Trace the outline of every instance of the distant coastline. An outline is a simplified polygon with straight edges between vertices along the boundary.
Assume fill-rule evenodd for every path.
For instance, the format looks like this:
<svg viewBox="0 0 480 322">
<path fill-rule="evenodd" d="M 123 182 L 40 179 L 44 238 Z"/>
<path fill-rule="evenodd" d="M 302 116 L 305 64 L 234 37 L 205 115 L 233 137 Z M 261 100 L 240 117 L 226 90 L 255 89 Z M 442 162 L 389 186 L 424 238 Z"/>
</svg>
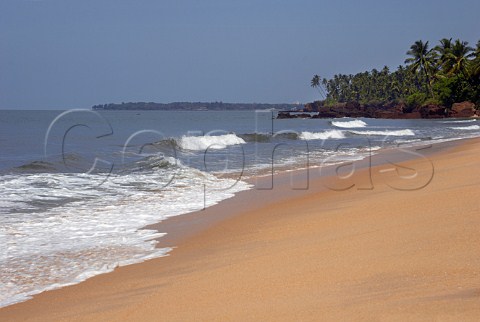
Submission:
<svg viewBox="0 0 480 322">
<path fill-rule="evenodd" d="M 354 117 L 393 119 L 443 118 L 455 118 L 462 117 L 464 118 L 479 117 L 479 111 L 474 103 L 468 102 L 456 103 L 450 108 L 434 104 L 430 104 L 422 106 L 418 106 L 412 109 L 408 107 L 405 103 L 398 103 L 392 102 L 388 103 L 366 104 L 361 104 L 357 102 L 337 103 L 326 106 L 324 101 L 315 101 L 315 102 L 304 104 L 294 104 L 282 103 L 278 104 L 266 103 L 235 103 L 213 102 L 174 102 L 170 103 L 138 102 L 100 104 L 92 106 L 92 110 L 121 110 L 172 111 L 226 111 L 275 110 L 278 112 L 276 118 L 280 119 L 291 118 L 331 118 Z"/>
<path fill-rule="evenodd" d="M 235 103 L 213 102 L 178 102 L 166 103 L 144 102 L 129 102 L 127 103 L 123 102 L 121 103 L 115 103 L 101 104 L 92 106 L 92 110 L 177 110 L 200 111 L 204 110 L 207 111 L 211 110 L 215 111 L 224 110 L 263 110 L 267 109 L 290 110 L 300 110 L 305 106 L 301 103 L 295 104 L 282 103 L 278 104 L 264 103 Z"/>
</svg>

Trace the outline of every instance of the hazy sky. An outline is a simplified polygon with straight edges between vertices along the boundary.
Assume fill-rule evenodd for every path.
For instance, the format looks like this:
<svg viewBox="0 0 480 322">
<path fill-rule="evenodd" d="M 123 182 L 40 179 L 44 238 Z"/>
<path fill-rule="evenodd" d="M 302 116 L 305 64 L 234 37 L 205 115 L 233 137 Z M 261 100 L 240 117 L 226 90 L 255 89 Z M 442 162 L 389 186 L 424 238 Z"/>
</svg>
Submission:
<svg viewBox="0 0 480 322">
<path fill-rule="evenodd" d="M 405 53 L 414 41 L 420 39 L 436 42 L 443 37 L 461 38 L 474 45 L 480 37 L 480 1 L 476 0 L 329 1 L 307 0 L 276 1 L 244 0 L 169 0 L 0 0 L 0 108 L 86 108 L 99 103 L 138 101 L 170 102 L 175 101 L 278 102 L 305 102 L 318 98 L 318 93 L 311 88 L 309 82 L 314 73 L 329 78 L 335 73 L 354 73 L 386 65 L 393 68 L 404 62 Z"/>
</svg>

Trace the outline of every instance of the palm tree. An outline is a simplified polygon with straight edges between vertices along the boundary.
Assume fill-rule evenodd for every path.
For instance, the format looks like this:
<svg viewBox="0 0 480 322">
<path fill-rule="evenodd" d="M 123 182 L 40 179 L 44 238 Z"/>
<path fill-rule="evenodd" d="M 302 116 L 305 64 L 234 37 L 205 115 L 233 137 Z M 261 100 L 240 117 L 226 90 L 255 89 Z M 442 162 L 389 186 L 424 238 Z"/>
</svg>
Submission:
<svg viewBox="0 0 480 322">
<path fill-rule="evenodd" d="M 446 55 L 446 67 L 449 68 L 445 71 L 448 75 L 452 75 L 460 73 L 466 77 L 469 66 L 469 58 L 470 58 L 476 55 L 473 53 L 474 49 L 468 46 L 468 42 L 457 39 L 452 45 L 450 51 Z"/>
<path fill-rule="evenodd" d="M 433 93 L 431 81 L 432 78 L 430 72 L 434 64 L 434 55 L 431 49 L 429 50 L 428 41 L 424 43 L 420 39 L 411 46 L 409 51 L 407 51 L 407 55 L 413 56 L 406 59 L 405 63 L 409 65 L 411 69 L 414 73 L 418 73 L 423 72 L 426 78 L 426 83 L 432 97 L 434 96 Z"/>
<path fill-rule="evenodd" d="M 477 43 L 475 53 L 474 52 L 475 57 L 472 64 L 473 66 L 471 67 L 473 67 L 471 72 L 473 77 L 477 76 L 478 78 L 480 75 L 480 39 Z"/>
<path fill-rule="evenodd" d="M 452 48 L 452 38 L 448 39 L 444 38 L 440 40 L 440 45 L 438 45 L 433 49 L 438 53 L 439 59 L 439 63 L 442 67 L 443 68 L 447 67 L 445 66 L 448 61 L 447 57 L 450 53 Z"/>
<path fill-rule="evenodd" d="M 321 96 L 324 98 L 327 96 L 324 89 L 323 88 L 321 84 L 321 80 L 320 76 L 316 74 L 312 79 L 311 82 L 311 87 L 316 88 Z"/>
<path fill-rule="evenodd" d="M 314 76 L 311 81 L 311 87 L 315 88 L 315 87 L 319 86 L 320 82 L 320 76 L 318 75 L 314 75 Z"/>
</svg>

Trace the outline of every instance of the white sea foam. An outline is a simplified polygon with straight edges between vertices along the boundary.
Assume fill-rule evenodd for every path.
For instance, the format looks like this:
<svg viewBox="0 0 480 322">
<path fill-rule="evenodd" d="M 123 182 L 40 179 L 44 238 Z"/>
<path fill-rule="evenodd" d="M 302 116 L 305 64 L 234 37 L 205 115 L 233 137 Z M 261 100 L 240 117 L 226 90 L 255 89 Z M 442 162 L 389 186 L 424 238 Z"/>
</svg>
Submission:
<svg viewBox="0 0 480 322">
<path fill-rule="evenodd" d="M 120 175 L 111 175 L 100 187 L 90 184 L 102 181 L 99 175 L 42 173 L 38 174 L 6 175 L 0 177 L 0 241 L 4 250 L 0 255 L 0 286 L 0 307 L 23 301 L 40 292 L 80 282 L 92 276 L 111 271 L 117 266 L 130 264 L 165 255 L 169 248 L 156 248 L 155 238 L 162 237 L 162 233 L 141 228 L 169 217 L 203 209 L 233 196 L 236 192 L 248 189 L 250 185 L 230 179 L 219 179 L 211 174 L 187 167 L 159 168 Z"/>
<path fill-rule="evenodd" d="M 475 119 L 468 119 L 464 120 L 453 120 L 441 122 L 444 123 L 448 124 L 453 123 L 470 123 L 477 122 L 477 120 Z"/>
<path fill-rule="evenodd" d="M 414 130 L 409 129 L 405 129 L 403 130 L 398 130 L 370 131 L 349 131 L 349 132 L 357 135 L 374 136 L 414 136 L 415 134 Z"/>
<path fill-rule="evenodd" d="M 345 137 L 344 133 L 340 130 L 327 130 L 329 131 L 321 132 L 302 132 L 299 137 L 300 139 L 307 140 L 317 140 L 336 139 L 341 139 L 345 138 Z"/>
<path fill-rule="evenodd" d="M 182 136 L 178 141 L 179 146 L 183 149 L 189 150 L 200 151 L 211 149 L 223 149 L 228 146 L 242 144 L 246 143 L 243 139 L 239 137 L 234 134 L 224 134 L 226 135 L 211 136 L 207 135 L 203 136 Z"/>
<path fill-rule="evenodd" d="M 480 126 L 478 125 L 470 125 L 472 126 L 458 127 L 450 127 L 451 129 L 458 130 L 479 130 L 480 128 Z"/>
<path fill-rule="evenodd" d="M 367 123 L 361 120 L 355 120 L 351 121 L 346 121 L 342 122 L 338 121 L 333 121 L 330 123 L 334 126 L 342 128 L 362 128 L 367 126 Z"/>
</svg>

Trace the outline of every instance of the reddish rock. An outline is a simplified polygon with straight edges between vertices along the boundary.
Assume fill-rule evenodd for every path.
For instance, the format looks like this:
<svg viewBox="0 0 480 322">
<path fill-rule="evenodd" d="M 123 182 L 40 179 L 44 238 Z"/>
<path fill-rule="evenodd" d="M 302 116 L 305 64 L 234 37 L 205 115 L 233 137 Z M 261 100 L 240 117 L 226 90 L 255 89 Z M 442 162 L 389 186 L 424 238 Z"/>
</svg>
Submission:
<svg viewBox="0 0 480 322">
<path fill-rule="evenodd" d="M 355 118 L 359 117 L 374 118 L 397 119 L 412 119 L 425 118 L 429 119 L 455 117 L 480 117 L 480 110 L 475 110 L 475 104 L 469 102 L 457 103 L 452 106 L 452 109 L 448 110 L 442 106 L 431 104 L 415 108 L 410 108 L 403 103 L 397 103 L 393 102 L 385 104 L 377 103 L 363 105 L 356 102 L 341 103 L 331 106 L 325 106 L 323 102 L 319 101 L 306 104 L 302 114 L 297 111 L 284 111 L 279 113 L 277 118 L 337 118 L 348 117 Z"/>
<path fill-rule="evenodd" d="M 396 111 L 377 111 L 374 115 L 375 118 L 390 119 L 394 119 L 398 118 L 396 113 L 394 112 Z"/>
<path fill-rule="evenodd" d="M 430 104 L 429 105 L 423 106 L 418 109 L 418 111 L 420 114 L 422 118 L 430 118 L 428 119 L 435 118 L 444 118 L 448 115 L 446 115 L 446 110 L 444 107 L 436 105 Z"/>
<path fill-rule="evenodd" d="M 418 119 L 422 118 L 422 115 L 417 111 L 414 112 L 406 113 L 401 114 L 401 117 L 398 118 L 409 119 Z"/>
<path fill-rule="evenodd" d="M 450 112 L 450 116 L 453 117 L 457 117 L 461 118 L 466 117 L 472 117 L 474 116 L 476 112 L 474 103 L 466 101 L 466 102 L 459 103 L 455 103 L 453 104 Z"/>
</svg>

